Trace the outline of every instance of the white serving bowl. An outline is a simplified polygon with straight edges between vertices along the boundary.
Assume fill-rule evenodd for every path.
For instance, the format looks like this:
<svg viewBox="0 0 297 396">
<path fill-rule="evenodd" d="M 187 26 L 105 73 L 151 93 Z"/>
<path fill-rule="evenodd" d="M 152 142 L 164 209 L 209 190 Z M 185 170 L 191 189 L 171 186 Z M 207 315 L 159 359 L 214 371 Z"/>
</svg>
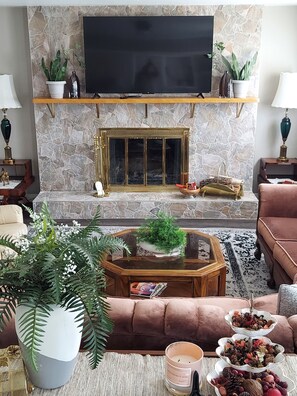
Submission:
<svg viewBox="0 0 297 396">
<path fill-rule="evenodd" d="M 206 378 L 208 382 L 214 389 L 215 393 L 217 396 L 221 396 L 220 392 L 216 386 L 212 384 L 212 380 L 213 380 L 219 377 L 222 373 L 224 368 L 230 366 L 225 361 L 221 360 L 216 363 L 215 368 L 215 369 L 208 374 Z M 288 395 L 293 395 L 292 393 L 295 388 L 295 383 L 289 378 L 285 376 L 280 368 L 276 365 L 270 370 L 272 371 L 276 374 L 277 374 L 281 381 L 283 381 L 287 383 L 288 387 L 287 386 Z"/>
<path fill-rule="evenodd" d="M 280 352 L 277 354 L 272 362 L 263 367 L 254 367 L 248 364 L 240 365 L 232 364 L 228 356 L 224 356 L 225 344 L 231 340 L 234 341 L 245 339 L 248 343 L 249 337 L 241 334 L 235 334 L 231 337 L 222 338 L 218 340 L 219 345 L 216 349 L 217 355 L 222 359 L 229 365 L 237 369 L 251 372 L 255 373 L 259 373 L 268 369 L 270 369 L 276 364 L 281 363 L 284 359 L 284 347 L 278 344 L 272 343 L 270 339 L 266 337 L 250 337 L 251 342 L 255 339 L 262 339 L 265 344 L 269 344 L 273 346 L 277 345 Z"/>
<path fill-rule="evenodd" d="M 238 313 L 243 314 L 249 312 L 250 312 L 250 308 L 245 308 L 243 309 L 237 309 L 229 311 L 229 312 L 225 317 L 225 319 L 235 333 L 240 333 L 246 335 L 250 337 L 260 336 L 264 336 L 268 334 L 273 330 L 277 323 L 275 319 L 273 318 L 271 314 L 265 311 L 260 311 L 253 309 L 252 312 L 253 315 L 262 316 L 265 320 L 270 321 L 270 319 L 273 323 L 268 327 L 270 328 L 262 328 L 258 330 L 254 330 L 248 329 L 244 327 L 237 327 L 232 324 L 232 318 L 235 312 L 240 312 Z"/>
</svg>

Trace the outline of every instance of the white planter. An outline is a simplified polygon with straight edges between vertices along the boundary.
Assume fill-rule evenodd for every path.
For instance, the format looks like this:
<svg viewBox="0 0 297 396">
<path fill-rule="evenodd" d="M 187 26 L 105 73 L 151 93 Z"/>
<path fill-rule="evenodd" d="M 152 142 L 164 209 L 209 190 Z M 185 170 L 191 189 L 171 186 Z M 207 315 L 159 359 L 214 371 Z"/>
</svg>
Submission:
<svg viewBox="0 0 297 396">
<path fill-rule="evenodd" d="M 48 85 L 49 91 L 51 98 L 55 98 L 58 99 L 63 98 L 64 94 L 64 87 L 66 83 L 66 81 L 47 81 L 46 84 Z"/>
<path fill-rule="evenodd" d="M 246 98 L 247 96 L 250 81 L 248 80 L 232 80 L 233 89 L 233 93 L 235 98 Z"/>
<path fill-rule="evenodd" d="M 37 360 L 38 372 L 34 369 L 28 356 L 28 351 L 23 342 L 23 337 L 20 331 L 20 319 L 24 313 L 30 309 L 22 305 L 17 307 L 16 312 L 16 331 L 24 360 L 30 379 L 35 386 L 45 389 L 50 389 L 60 387 L 67 383 L 72 375 L 75 365 L 81 342 L 81 328 L 78 327 L 78 323 L 73 320 L 77 314 L 67 311 L 59 306 L 52 306 L 53 310 L 50 316 L 47 320 L 47 324 L 43 327 L 44 333 L 40 347 L 40 351 L 37 355 Z"/>
<path fill-rule="evenodd" d="M 139 247 L 151 253 L 155 256 L 158 257 L 179 256 L 181 253 L 181 248 L 176 248 L 167 253 L 160 249 L 156 246 L 148 242 L 142 241 L 140 242 L 139 243 Z"/>
</svg>

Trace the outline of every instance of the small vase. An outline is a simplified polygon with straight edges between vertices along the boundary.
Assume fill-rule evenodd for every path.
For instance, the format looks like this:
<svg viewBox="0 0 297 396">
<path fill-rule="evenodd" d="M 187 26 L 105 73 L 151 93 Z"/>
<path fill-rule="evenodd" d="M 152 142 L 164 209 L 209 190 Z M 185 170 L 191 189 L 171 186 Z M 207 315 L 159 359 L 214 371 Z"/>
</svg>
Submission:
<svg viewBox="0 0 297 396">
<path fill-rule="evenodd" d="M 80 98 L 80 84 L 78 76 L 77 76 L 75 71 L 72 71 L 72 73 L 68 80 L 69 92 L 69 97 L 72 98 Z"/>
<path fill-rule="evenodd" d="M 66 83 L 66 81 L 47 81 L 46 84 L 48 85 L 49 91 L 51 98 L 59 99 L 64 97 L 64 87 Z"/>
<path fill-rule="evenodd" d="M 230 76 L 228 72 L 226 70 L 221 78 L 219 86 L 219 96 L 224 98 L 227 97 L 231 97 L 230 86 Z"/>
<path fill-rule="evenodd" d="M 81 329 L 75 319 L 77 312 L 71 312 L 59 306 L 53 305 L 53 310 L 43 327 L 44 333 L 40 345 L 40 351 L 37 355 L 37 363 L 38 371 L 33 367 L 28 351 L 23 342 L 23 336 L 20 330 L 20 319 L 29 309 L 27 306 L 21 305 L 16 308 L 16 330 L 23 359 L 31 381 L 35 386 L 45 389 L 51 389 L 60 387 L 67 383 L 71 377 L 73 373 L 81 341 Z"/>
</svg>

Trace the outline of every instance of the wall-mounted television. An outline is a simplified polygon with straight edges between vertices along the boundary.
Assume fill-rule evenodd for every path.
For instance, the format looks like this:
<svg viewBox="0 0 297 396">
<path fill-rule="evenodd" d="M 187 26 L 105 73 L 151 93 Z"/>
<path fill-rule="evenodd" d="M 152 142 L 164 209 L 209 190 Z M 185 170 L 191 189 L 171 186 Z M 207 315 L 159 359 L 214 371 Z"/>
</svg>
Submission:
<svg viewBox="0 0 297 396">
<path fill-rule="evenodd" d="M 86 92 L 95 94 L 134 94 L 191 93 L 195 94 L 211 92 L 212 60 L 208 55 L 213 52 L 213 16 L 119 16 L 115 17 L 105 16 L 84 16 L 83 21 L 85 64 Z"/>
</svg>

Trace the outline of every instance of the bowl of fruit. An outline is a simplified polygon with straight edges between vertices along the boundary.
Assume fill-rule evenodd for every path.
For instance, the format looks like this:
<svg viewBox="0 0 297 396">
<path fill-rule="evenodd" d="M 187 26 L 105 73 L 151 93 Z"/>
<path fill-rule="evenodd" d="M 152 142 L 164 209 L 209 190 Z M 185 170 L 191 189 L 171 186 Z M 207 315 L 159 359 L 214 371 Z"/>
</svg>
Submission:
<svg viewBox="0 0 297 396">
<path fill-rule="evenodd" d="M 270 339 L 266 337 L 248 337 L 241 334 L 235 334 L 229 338 L 222 338 L 218 341 L 219 345 L 216 350 L 217 355 L 232 367 L 250 372 L 258 373 L 270 368 L 277 363 L 281 363 L 284 359 L 284 348 L 280 344 L 272 343 Z"/>
<path fill-rule="evenodd" d="M 294 382 L 283 374 L 282 370 L 275 365 L 272 370 L 268 369 L 259 373 L 252 373 L 236 369 L 232 367 L 225 362 L 221 360 L 215 364 L 215 369 L 207 375 L 207 381 L 214 389 L 216 396 L 232 396 L 235 394 L 239 396 L 243 395 L 246 396 L 282 396 L 293 395 L 293 391 L 295 388 Z"/>
<path fill-rule="evenodd" d="M 260 311 L 248 308 L 238 310 L 231 310 L 224 318 L 231 327 L 235 333 L 240 333 L 251 337 L 256 336 L 264 336 L 273 330 L 277 323 L 270 313 L 264 311 Z"/>
</svg>

